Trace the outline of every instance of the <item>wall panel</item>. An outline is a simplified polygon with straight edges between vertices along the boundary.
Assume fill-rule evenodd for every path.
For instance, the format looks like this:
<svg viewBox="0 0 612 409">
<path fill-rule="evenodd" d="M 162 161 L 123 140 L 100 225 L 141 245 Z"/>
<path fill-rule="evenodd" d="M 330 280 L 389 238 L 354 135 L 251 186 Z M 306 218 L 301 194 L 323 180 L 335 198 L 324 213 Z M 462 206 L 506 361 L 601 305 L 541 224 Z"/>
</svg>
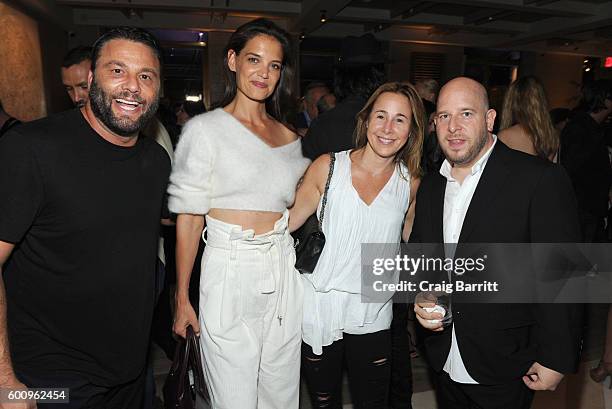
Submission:
<svg viewBox="0 0 612 409">
<path fill-rule="evenodd" d="M 47 111 L 44 88 L 38 28 L 36 21 L 17 10 L 0 1 L 0 61 L 0 97 L 7 112 L 24 121 L 34 120 L 45 116 Z"/>
</svg>

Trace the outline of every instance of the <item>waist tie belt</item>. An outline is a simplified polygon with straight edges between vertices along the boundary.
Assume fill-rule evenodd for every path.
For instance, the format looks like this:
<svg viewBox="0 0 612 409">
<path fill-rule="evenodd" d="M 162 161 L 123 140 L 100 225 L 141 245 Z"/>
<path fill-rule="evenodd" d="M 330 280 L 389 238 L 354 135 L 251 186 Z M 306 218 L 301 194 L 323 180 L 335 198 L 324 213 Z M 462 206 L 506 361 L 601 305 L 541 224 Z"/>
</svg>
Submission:
<svg viewBox="0 0 612 409">
<path fill-rule="evenodd" d="M 289 235 L 286 229 L 286 223 L 276 227 L 273 231 L 255 236 L 253 230 L 244 230 L 239 226 L 226 224 L 215 220 L 209 223 L 210 228 L 207 228 L 209 235 L 206 245 L 215 248 L 229 250 L 229 254 L 223 287 L 224 295 L 231 294 L 232 288 L 240 278 L 233 267 L 238 257 L 238 251 L 259 251 L 263 256 L 260 271 L 259 290 L 260 294 L 271 294 L 278 290 L 279 294 L 276 305 L 277 318 L 281 326 L 287 307 L 287 301 L 284 295 L 285 279 L 285 271 L 287 267 L 286 249 L 291 246 L 287 240 Z M 278 255 L 278 266 L 279 281 L 277 285 L 274 275 L 274 263 L 272 255 L 272 248 L 276 248 Z M 231 311 L 231 305 L 226 305 L 228 298 L 224 296 L 220 311 L 223 326 L 223 316 Z M 229 232 L 221 226 L 212 226 L 216 223 L 222 223 L 229 227 Z"/>
</svg>

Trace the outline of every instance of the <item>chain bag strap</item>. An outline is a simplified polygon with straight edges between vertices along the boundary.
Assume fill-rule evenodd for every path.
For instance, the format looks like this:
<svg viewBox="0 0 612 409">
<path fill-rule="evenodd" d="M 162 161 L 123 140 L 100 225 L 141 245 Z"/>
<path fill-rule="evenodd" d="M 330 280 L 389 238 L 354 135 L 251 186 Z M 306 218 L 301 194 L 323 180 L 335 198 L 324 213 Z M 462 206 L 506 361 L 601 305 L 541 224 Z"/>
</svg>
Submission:
<svg viewBox="0 0 612 409">
<path fill-rule="evenodd" d="M 295 249 L 296 253 L 296 259 L 295 268 L 302 274 L 311 274 L 314 270 L 325 244 L 325 236 L 322 230 L 322 223 L 323 223 L 329 187 L 333 173 L 336 158 L 334 153 L 330 153 L 330 167 L 326 183 L 321 206 L 320 218 L 318 221 L 316 212 L 307 219 L 303 226 L 294 233 L 294 237 L 296 241 Z"/>
</svg>

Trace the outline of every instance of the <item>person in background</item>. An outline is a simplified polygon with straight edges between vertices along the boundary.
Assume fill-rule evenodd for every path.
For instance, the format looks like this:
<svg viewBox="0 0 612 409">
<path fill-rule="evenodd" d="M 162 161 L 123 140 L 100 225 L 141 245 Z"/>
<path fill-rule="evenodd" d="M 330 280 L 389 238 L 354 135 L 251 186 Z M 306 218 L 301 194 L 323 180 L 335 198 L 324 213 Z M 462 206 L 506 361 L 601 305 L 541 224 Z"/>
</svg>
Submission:
<svg viewBox="0 0 612 409">
<path fill-rule="evenodd" d="M 505 94 L 501 117 L 499 140 L 511 148 L 548 160 L 556 162 L 558 160 L 559 138 L 550 117 L 547 98 L 543 86 L 534 76 L 526 76 L 518 79 L 511 84 Z"/>
<path fill-rule="evenodd" d="M 421 151 L 425 125 L 422 103 L 414 87 L 407 83 L 386 83 L 377 88 L 357 115 L 356 138 L 356 149 L 337 153 L 329 188 L 323 226 L 326 242 L 313 274 L 302 275 L 304 286 L 304 307 L 302 365 L 314 408 L 342 408 L 341 389 L 343 363 L 347 364 L 353 405 L 357 408 L 388 409 L 391 378 L 392 342 L 391 325 L 393 312 L 391 295 L 385 301 L 362 302 L 360 253 L 362 243 L 399 243 L 401 239 L 407 240 L 411 230 L 415 195 L 419 184 Z M 320 207 L 331 163 L 330 155 L 323 155 L 316 160 L 308 170 L 298 190 L 295 205 L 290 209 L 289 230 L 295 231 Z M 402 352 L 409 358 L 408 349 Z"/>
<path fill-rule="evenodd" d="M 439 83 L 434 79 L 421 79 L 415 83 L 415 87 L 421 98 L 424 106 L 425 120 L 428 125 L 426 129 L 423 150 L 422 160 L 421 164 L 425 173 L 436 172 L 438 171 L 444 159 L 444 157 L 439 146 L 435 132 L 434 117 L 436 109 L 436 103 L 437 93 L 439 89 Z"/>
<path fill-rule="evenodd" d="M 435 112 L 437 95 L 439 88 L 439 84 L 437 80 L 430 78 L 426 79 L 423 79 L 416 81 L 415 86 L 416 89 L 423 101 L 427 118 L 434 112 Z"/>
<path fill-rule="evenodd" d="M 559 136 L 569 121 L 572 113 L 570 109 L 566 108 L 555 108 L 549 111 L 550 115 L 553 125 L 557 131 Z"/>
<path fill-rule="evenodd" d="M 174 291 L 176 287 L 176 228 L 173 215 L 168 219 L 162 219 L 162 239 L 163 251 L 159 251 L 163 257 L 165 274 L 163 288 L 156 306 L 152 328 L 152 337 L 154 342 L 161 347 L 169 359 L 173 361 L 176 348 L 176 340 L 172 329 L 173 325 L 173 314 L 171 306 L 174 305 Z M 176 113 L 165 104 L 161 103 L 155 117 L 146 128 L 170 155 L 172 161 L 182 126 L 190 119 L 198 114 L 206 112 L 203 102 L 188 101 L 177 106 Z M 199 295 L 197 288 L 200 277 L 200 263 L 204 245 L 201 240 L 190 281 L 190 300 L 193 305 L 198 305 Z M 178 124 L 177 113 L 180 118 L 181 125 Z"/>
<path fill-rule="evenodd" d="M 586 241 L 609 242 L 611 238 L 612 208 L 612 192 L 609 188 L 606 218 L 607 225 L 606 230 L 602 235 L 603 223 L 601 213 L 597 214 L 596 208 L 603 212 L 603 198 L 605 183 L 605 174 L 609 171 L 604 160 L 602 141 L 610 158 L 610 115 L 612 111 L 612 83 L 608 80 L 600 80 L 585 86 L 583 92 L 583 98 L 576 111 L 575 117 L 570 118 L 562 133 L 563 148 L 561 152 L 562 162 L 569 159 L 568 167 L 572 170 L 577 192 L 580 192 L 579 202 L 582 206 L 581 220 L 583 231 L 583 237 Z M 594 382 L 603 383 L 607 378 L 612 376 L 612 303 L 608 308 L 606 330 L 603 341 L 603 352 L 597 366 L 589 371 L 589 375 Z M 580 149 L 579 152 L 565 152 L 564 149 Z M 588 187 L 589 179 L 591 184 L 590 191 Z M 582 165 L 587 169 L 579 169 Z M 612 380 L 609 387 L 612 389 Z"/>
<path fill-rule="evenodd" d="M 608 308 L 606 331 L 604 338 L 604 347 L 602 356 L 598 365 L 596 368 L 591 369 L 589 373 L 592 380 L 598 383 L 604 382 L 607 378 L 612 376 L 612 304 Z M 610 383 L 610 389 L 612 389 L 612 380 Z"/>
<path fill-rule="evenodd" d="M 80 108 L 84 107 L 89 97 L 89 89 L 88 76 L 91 66 L 91 57 L 92 47 L 79 46 L 72 49 L 66 54 L 62 62 L 61 73 L 62 82 L 72 102 L 75 106 Z"/>
<path fill-rule="evenodd" d="M 384 82 L 384 74 L 376 65 L 345 66 L 338 73 L 336 80 L 336 88 L 334 93 L 339 101 L 334 109 L 329 111 L 312 123 L 303 140 L 303 153 L 305 157 L 313 160 L 325 153 L 332 152 L 338 152 L 354 148 L 353 132 L 356 125 L 356 115 L 362 108 L 373 91 Z"/>
<path fill-rule="evenodd" d="M 319 113 L 317 104 L 321 97 L 330 93 L 329 87 L 324 82 L 312 82 L 307 85 L 302 102 L 303 110 L 297 114 L 292 123 L 299 135 L 304 136 L 313 121 L 318 117 Z"/>
<path fill-rule="evenodd" d="M 175 109 L 172 109 L 169 105 L 168 100 L 161 102 L 156 115 L 159 120 L 167 131 L 170 137 L 172 142 L 173 148 L 175 148 L 177 143 L 180 132 L 180 127 L 177 123 L 177 119 Z"/>
<path fill-rule="evenodd" d="M 612 171 L 604 133 L 603 123 L 612 112 L 612 80 L 598 80 L 587 84 L 583 88 L 581 101 L 574 114 L 561 133 L 561 148 L 560 163 L 567 171 L 571 179 L 578 202 L 578 206 L 583 242 L 600 242 L 605 240 L 604 219 L 608 213 L 609 191 L 611 185 Z"/>
<path fill-rule="evenodd" d="M 173 273 L 174 253 L 173 242 L 170 250 L 165 242 L 168 235 L 166 230 L 175 228 L 173 219 L 167 208 L 167 197 L 165 197 L 160 221 L 161 225 L 158 249 L 158 260 L 156 274 L 156 303 L 151 328 L 151 341 L 157 343 L 164 351 L 168 357 L 173 357 L 175 344 L 172 331 L 172 315 L 170 309 L 170 289 L 168 285 L 169 271 Z M 168 131 L 158 117 L 159 107 L 157 113 L 150 119 L 141 132 L 142 137 L 151 138 L 165 150 L 172 164 L 174 157 L 174 146 Z M 145 398 L 142 409 L 154 409 L 155 387 L 153 362 L 149 360 L 147 369 L 148 373 L 146 381 Z M 175 235 L 170 238 L 175 241 Z M 172 348 L 172 353 L 168 353 Z"/>
<path fill-rule="evenodd" d="M 336 106 L 336 98 L 334 94 L 330 93 L 320 97 L 317 103 L 317 105 L 318 115 L 322 115 L 321 114 L 331 110 L 332 109 Z"/>
<path fill-rule="evenodd" d="M 296 186 L 310 162 L 302 156 L 300 137 L 283 125 L 282 102 L 290 100 L 294 66 L 293 45 L 289 34 L 268 19 L 256 19 L 241 26 L 231 36 L 225 50 L 225 95 L 218 108 L 193 118 L 185 124 L 177 149 L 169 189 L 169 208 L 177 216 L 177 286 L 174 331 L 183 338 L 189 325 L 200 335 L 204 368 L 213 408 L 268 409 L 297 409 L 299 404 L 300 357 L 303 289 L 299 274 L 295 268 L 295 253 L 288 229 L 288 208 L 294 201 Z M 200 239 L 206 224 L 207 241 L 202 260 L 202 277 L 200 284 L 199 320 L 189 300 L 189 281 Z"/>
<path fill-rule="evenodd" d="M 186 101 L 182 104 L 180 106 L 176 113 L 177 123 L 180 127 L 184 126 L 187 121 L 196 116 L 203 113 L 207 112 L 204 102 L 201 100 L 199 101 Z"/>
</svg>

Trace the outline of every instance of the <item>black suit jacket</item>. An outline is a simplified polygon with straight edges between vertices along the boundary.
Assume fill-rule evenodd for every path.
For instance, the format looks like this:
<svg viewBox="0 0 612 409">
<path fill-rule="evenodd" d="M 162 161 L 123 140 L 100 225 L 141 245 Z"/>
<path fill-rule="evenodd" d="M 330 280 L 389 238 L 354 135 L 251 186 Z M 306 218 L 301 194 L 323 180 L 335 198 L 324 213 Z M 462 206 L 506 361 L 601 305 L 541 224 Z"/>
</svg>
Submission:
<svg viewBox="0 0 612 409">
<path fill-rule="evenodd" d="M 609 190 L 612 179 L 612 171 L 602 127 L 587 113 L 577 113 L 562 131 L 561 138 L 560 163 L 565 168 L 569 175 L 576 193 L 579 212 L 598 216 L 602 218 L 608 214 L 608 198 Z"/>
<path fill-rule="evenodd" d="M 313 160 L 324 154 L 331 152 L 338 152 L 354 148 L 355 142 L 353 137 L 353 133 L 357 122 L 356 117 L 357 113 L 363 108 L 366 100 L 356 97 L 349 97 L 339 103 L 336 107 L 318 116 L 312 123 L 306 134 L 302 140 L 302 151 L 304 156 Z"/>
<path fill-rule="evenodd" d="M 310 126 L 309 125 L 306 119 L 305 113 L 302 111 L 303 112 L 298 112 L 293 120 L 293 126 L 297 129 L 306 129 Z"/>
<path fill-rule="evenodd" d="M 561 167 L 535 157 L 510 149 L 498 140 L 487 163 L 469 206 L 460 234 L 459 243 L 535 243 L 578 242 L 580 237 L 575 198 L 569 179 Z M 562 373 L 574 372 L 577 367 L 581 345 L 582 307 L 577 305 L 527 304 L 453 304 L 453 321 L 462 358 L 468 372 L 480 384 L 498 384 L 522 377 L 534 361 Z M 417 196 L 415 220 L 410 241 L 418 243 L 443 243 L 443 211 L 446 179 L 438 173 L 432 173 L 423 179 Z M 451 347 L 451 326 L 441 332 L 427 331 L 425 343 L 428 360 L 436 371 L 442 370 Z"/>
</svg>

